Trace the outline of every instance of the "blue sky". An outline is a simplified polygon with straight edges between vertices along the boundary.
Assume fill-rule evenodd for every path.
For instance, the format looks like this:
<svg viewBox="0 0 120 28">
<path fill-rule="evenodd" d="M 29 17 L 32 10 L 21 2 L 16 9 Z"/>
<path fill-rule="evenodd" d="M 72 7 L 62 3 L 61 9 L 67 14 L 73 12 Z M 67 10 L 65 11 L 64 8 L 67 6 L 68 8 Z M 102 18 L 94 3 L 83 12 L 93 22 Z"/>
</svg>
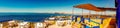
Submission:
<svg viewBox="0 0 120 28">
<path fill-rule="evenodd" d="M 83 4 L 89 3 L 99 7 L 113 7 L 114 9 L 114 0 L 0 0 L 0 12 L 28 12 L 33 13 L 31 12 L 35 13 L 33 12 L 42 13 L 47 13 L 60 12 L 71 12 L 71 8 L 72 10 L 74 5 Z M 79 13 L 81 10 L 74 10 Z M 86 10 L 85 12 L 87 12 Z M 75 7 L 75 9 L 76 9 L 76 8 Z"/>
</svg>

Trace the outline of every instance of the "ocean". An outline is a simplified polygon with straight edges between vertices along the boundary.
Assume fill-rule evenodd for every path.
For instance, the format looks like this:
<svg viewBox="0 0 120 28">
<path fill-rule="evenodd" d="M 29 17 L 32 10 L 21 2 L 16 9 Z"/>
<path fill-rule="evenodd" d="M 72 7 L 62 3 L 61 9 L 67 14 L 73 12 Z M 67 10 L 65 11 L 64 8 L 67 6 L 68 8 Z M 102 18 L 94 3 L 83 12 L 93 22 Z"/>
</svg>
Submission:
<svg viewBox="0 0 120 28">
<path fill-rule="evenodd" d="M 70 16 L 70 14 L 61 14 L 49 13 L 0 13 L 0 22 L 3 22 L 13 20 L 17 20 L 30 22 L 41 22 L 45 20 L 45 18 L 47 18 L 53 16 Z"/>
</svg>

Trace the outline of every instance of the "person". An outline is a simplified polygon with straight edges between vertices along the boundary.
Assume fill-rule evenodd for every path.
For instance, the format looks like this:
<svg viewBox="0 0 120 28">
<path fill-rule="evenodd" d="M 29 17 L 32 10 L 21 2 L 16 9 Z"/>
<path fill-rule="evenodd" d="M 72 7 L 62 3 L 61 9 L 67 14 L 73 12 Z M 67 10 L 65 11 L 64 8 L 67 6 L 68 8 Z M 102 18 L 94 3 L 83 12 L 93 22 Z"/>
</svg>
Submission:
<svg viewBox="0 0 120 28">
<path fill-rule="evenodd" d="M 84 19 L 82 15 L 80 22 L 80 23 L 84 23 Z"/>
</svg>

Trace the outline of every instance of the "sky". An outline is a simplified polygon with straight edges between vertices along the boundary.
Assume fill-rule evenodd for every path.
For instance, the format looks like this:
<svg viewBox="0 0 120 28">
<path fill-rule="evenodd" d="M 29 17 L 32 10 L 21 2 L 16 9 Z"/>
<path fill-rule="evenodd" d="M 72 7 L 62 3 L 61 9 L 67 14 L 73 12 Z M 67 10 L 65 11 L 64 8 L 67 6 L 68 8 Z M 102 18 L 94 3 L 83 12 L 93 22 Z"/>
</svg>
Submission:
<svg viewBox="0 0 120 28">
<path fill-rule="evenodd" d="M 23 12 L 34 13 L 48 13 L 61 12 L 66 12 L 67 13 L 71 12 L 72 8 L 73 10 L 73 6 L 81 4 L 85 4 L 89 3 L 94 5 L 98 7 L 107 7 L 116 8 L 114 7 L 115 3 L 114 5 L 114 0 L 0 0 L 0 12 L 16 12 L 20 13 L 18 12 L 25 13 Z M 81 9 L 75 8 L 74 9 L 77 9 L 75 11 L 77 12 L 75 13 L 80 13 Z M 87 12 L 87 10 L 83 11 L 86 12 Z"/>
</svg>

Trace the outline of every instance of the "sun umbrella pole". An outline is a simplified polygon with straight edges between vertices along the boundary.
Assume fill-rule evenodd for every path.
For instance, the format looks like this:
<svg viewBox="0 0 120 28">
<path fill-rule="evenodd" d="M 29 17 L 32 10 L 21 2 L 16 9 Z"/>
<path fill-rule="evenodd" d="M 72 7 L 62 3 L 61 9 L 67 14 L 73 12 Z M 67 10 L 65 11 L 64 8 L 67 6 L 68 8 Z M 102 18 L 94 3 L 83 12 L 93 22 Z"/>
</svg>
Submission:
<svg viewBox="0 0 120 28">
<path fill-rule="evenodd" d="M 106 16 L 106 11 L 104 13 Z"/>
<path fill-rule="evenodd" d="M 83 21 L 80 22 L 84 23 L 83 11 L 83 7 L 82 9 L 82 16 L 81 20 Z"/>
<path fill-rule="evenodd" d="M 91 15 L 91 10 L 89 10 L 89 19 Z"/>
<path fill-rule="evenodd" d="M 83 15 L 83 8 L 82 10 L 82 17 Z"/>
<path fill-rule="evenodd" d="M 88 16 L 89 19 L 89 23 L 90 21 L 91 11 L 89 9 L 89 18 Z"/>
<path fill-rule="evenodd" d="M 72 10 L 72 16 L 71 14 L 72 18 L 72 22 L 74 19 L 74 6 Z"/>
<path fill-rule="evenodd" d="M 101 20 L 101 24 L 103 24 L 103 17 Z M 100 19 L 102 15 L 102 11 L 101 14 Z"/>
</svg>

